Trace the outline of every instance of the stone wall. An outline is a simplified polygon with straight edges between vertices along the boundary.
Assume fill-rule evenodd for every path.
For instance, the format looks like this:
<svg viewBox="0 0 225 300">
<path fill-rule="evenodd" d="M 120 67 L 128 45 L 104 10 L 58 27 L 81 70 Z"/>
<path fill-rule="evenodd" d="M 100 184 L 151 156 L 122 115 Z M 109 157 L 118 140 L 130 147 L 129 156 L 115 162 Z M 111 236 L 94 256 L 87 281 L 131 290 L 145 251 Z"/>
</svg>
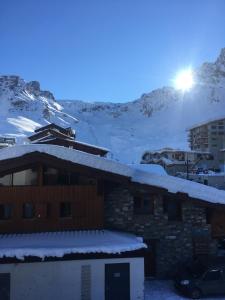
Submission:
<svg viewBox="0 0 225 300">
<path fill-rule="evenodd" d="M 196 235 L 203 235 L 211 241 L 210 225 L 206 223 L 206 212 L 205 208 L 192 203 L 187 200 L 182 202 L 182 221 L 168 221 L 168 216 L 164 212 L 162 195 L 154 195 L 154 214 L 144 214 L 139 215 L 134 213 L 133 206 L 133 195 L 129 190 L 121 187 L 117 187 L 105 194 L 105 227 L 107 228 L 121 230 L 134 233 L 141 236 L 145 239 L 151 239 L 156 240 L 156 264 L 157 276 L 162 278 L 171 276 L 176 265 L 193 257 L 193 237 Z M 211 249 L 215 250 L 215 248 L 212 241 Z"/>
</svg>

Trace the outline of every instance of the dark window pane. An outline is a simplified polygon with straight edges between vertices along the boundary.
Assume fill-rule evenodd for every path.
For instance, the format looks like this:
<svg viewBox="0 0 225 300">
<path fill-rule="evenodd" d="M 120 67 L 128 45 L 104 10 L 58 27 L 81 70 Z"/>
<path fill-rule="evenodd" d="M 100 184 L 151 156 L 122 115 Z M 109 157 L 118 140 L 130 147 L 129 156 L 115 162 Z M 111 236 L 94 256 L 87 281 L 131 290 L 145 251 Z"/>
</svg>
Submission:
<svg viewBox="0 0 225 300">
<path fill-rule="evenodd" d="M 34 212 L 34 207 L 33 203 L 24 203 L 23 206 L 23 218 L 27 219 L 34 218 L 35 210 Z"/>
<path fill-rule="evenodd" d="M 12 214 L 12 205 L 10 204 L 0 204 L 0 220 L 6 220 L 11 218 Z"/>
<path fill-rule="evenodd" d="M 59 174 L 58 170 L 54 168 L 44 167 L 44 172 L 43 176 L 44 185 L 57 185 L 59 181 Z"/>
<path fill-rule="evenodd" d="M 72 216 L 71 207 L 71 203 L 69 202 L 63 202 L 61 203 L 60 204 L 60 216 L 61 218 L 70 217 Z"/>
<path fill-rule="evenodd" d="M 141 208 L 141 198 L 136 196 L 134 198 L 134 209 L 137 210 Z"/>
<path fill-rule="evenodd" d="M 169 222 L 170 221 L 181 221 L 182 217 L 181 206 L 181 204 L 179 200 L 178 201 L 174 199 L 170 199 L 170 197 L 165 197 L 164 200 L 164 213 L 167 213 Z"/>
<path fill-rule="evenodd" d="M 46 212 L 46 216 L 48 219 L 51 215 L 51 204 L 49 203 L 47 203 Z"/>
<path fill-rule="evenodd" d="M 135 196 L 134 199 L 134 213 L 139 214 L 153 214 L 154 212 L 154 200 L 152 196 L 150 195 L 144 195 L 144 194 L 140 196 Z"/>
</svg>

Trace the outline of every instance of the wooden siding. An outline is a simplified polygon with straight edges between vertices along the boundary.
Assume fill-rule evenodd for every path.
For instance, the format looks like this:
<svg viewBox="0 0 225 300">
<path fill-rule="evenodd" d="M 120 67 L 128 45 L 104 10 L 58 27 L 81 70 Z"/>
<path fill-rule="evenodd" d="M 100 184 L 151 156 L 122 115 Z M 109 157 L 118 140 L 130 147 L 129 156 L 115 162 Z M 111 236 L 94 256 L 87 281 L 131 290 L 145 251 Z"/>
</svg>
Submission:
<svg viewBox="0 0 225 300">
<path fill-rule="evenodd" d="M 0 204 L 9 203 L 13 205 L 13 214 L 11 219 L 7 220 L 0 220 L 0 233 L 21 232 L 32 232 L 49 231 L 66 230 L 89 229 L 101 229 L 103 226 L 103 196 L 98 195 L 96 186 L 23 186 L 18 187 L 0 187 Z M 31 219 L 23 219 L 23 204 L 26 202 L 32 202 L 35 207 L 35 217 Z M 64 218 L 60 218 L 60 202 L 71 202 L 72 212 L 72 217 Z"/>
</svg>

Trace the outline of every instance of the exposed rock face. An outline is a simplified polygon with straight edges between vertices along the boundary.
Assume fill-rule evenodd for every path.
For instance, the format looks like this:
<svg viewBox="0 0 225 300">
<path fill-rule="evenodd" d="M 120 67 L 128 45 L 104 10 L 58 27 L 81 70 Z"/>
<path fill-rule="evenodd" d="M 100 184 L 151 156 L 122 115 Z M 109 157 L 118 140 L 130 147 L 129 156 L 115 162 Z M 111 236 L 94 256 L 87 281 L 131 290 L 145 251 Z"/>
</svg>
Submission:
<svg viewBox="0 0 225 300">
<path fill-rule="evenodd" d="M 75 124 L 77 120 L 65 112 L 62 112 L 63 109 L 61 105 L 56 102 L 52 93 L 48 91 L 42 91 L 38 81 L 25 82 L 20 76 L 11 75 L 9 76 L 0 76 L 0 121 L 1 123 L 0 134 L 6 135 L 11 134 L 21 137 L 33 131 L 37 127 L 45 124 L 49 122 L 54 122 L 67 127 Z"/>
</svg>

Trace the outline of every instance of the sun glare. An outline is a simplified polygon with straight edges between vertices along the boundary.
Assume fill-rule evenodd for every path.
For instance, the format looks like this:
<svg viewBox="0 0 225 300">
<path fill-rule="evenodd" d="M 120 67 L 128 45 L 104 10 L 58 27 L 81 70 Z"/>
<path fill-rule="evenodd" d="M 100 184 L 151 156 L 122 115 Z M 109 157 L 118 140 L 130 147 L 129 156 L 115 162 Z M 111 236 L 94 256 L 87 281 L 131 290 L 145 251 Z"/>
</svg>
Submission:
<svg viewBox="0 0 225 300">
<path fill-rule="evenodd" d="M 193 72 L 191 69 L 187 69 L 178 73 L 174 81 L 174 85 L 176 89 L 184 91 L 188 91 L 189 90 L 193 87 L 194 83 L 194 79 Z"/>
</svg>

